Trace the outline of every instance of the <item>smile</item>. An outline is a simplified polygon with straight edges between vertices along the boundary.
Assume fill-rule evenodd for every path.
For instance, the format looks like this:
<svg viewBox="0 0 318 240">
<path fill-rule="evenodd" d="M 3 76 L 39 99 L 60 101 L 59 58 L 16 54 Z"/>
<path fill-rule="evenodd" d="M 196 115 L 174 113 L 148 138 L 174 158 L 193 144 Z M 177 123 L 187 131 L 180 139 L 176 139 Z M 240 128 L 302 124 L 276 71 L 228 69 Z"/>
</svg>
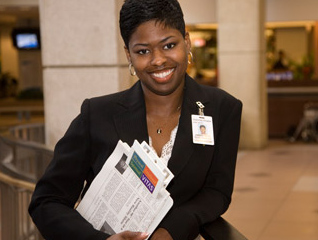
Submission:
<svg viewBox="0 0 318 240">
<path fill-rule="evenodd" d="M 171 69 L 170 70 L 158 73 L 152 73 L 151 75 L 155 77 L 156 78 L 163 79 L 170 75 L 173 71 L 174 73 L 174 69 L 175 68 Z"/>
</svg>

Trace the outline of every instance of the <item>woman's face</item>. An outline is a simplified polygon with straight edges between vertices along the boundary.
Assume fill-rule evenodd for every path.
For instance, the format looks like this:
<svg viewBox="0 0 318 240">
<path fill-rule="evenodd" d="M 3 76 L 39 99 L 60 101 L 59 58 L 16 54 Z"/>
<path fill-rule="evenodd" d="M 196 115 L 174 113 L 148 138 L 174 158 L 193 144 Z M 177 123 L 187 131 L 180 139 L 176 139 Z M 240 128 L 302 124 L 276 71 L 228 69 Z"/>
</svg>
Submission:
<svg viewBox="0 0 318 240">
<path fill-rule="evenodd" d="M 129 51 L 126 47 L 126 54 L 128 59 L 133 65 L 137 75 L 140 79 L 145 92 L 149 91 L 158 95 L 166 96 L 172 93 L 179 88 L 183 88 L 185 75 L 188 63 L 188 55 L 191 46 L 188 32 L 184 39 L 180 32 L 174 28 L 166 27 L 162 24 L 153 20 L 151 20 L 140 25 L 132 35 L 129 44 Z"/>
</svg>

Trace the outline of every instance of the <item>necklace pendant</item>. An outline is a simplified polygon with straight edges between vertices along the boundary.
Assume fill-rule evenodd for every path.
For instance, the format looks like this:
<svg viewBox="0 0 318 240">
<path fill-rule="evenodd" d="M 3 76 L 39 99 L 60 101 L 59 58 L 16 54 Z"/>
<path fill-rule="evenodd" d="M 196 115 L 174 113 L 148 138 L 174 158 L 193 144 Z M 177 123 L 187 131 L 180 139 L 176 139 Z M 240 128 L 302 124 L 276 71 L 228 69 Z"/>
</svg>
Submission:
<svg viewBox="0 0 318 240">
<path fill-rule="evenodd" d="M 157 130 L 157 134 L 161 134 L 162 132 L 162 131 L 159 127 Z"/>
</svg>

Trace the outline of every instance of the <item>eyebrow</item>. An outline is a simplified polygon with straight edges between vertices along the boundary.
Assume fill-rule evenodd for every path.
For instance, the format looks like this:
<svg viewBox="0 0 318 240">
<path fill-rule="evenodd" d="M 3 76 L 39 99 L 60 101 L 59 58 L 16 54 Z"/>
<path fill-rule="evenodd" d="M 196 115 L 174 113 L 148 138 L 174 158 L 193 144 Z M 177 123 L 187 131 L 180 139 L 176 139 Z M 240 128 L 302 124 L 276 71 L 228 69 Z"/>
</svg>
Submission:
<svg viewBox="0 0 318 240">
<path fill-rule="evenodd" d="M 150 45 L 146 43 L 137 43 L 133 45 L 132 48 L 140 46 L 145 47 Z M 163 43 L 169 40 L 169 39 L 175 37 L 173 36 L 169 36 L 159 41 L 159 43 Z"/>
</svg>

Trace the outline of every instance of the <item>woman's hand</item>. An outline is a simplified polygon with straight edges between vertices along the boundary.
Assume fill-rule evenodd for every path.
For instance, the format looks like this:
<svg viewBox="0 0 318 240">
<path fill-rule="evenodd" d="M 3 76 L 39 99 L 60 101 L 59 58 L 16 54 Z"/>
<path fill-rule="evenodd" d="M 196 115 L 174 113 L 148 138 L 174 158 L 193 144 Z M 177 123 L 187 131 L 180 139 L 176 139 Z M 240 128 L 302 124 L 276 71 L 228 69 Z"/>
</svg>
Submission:
<svg viewBox="0 0 318 240">
<path fill-rule="evenodd" d="M 129 231 L 126 231 L 119 233 L 112 236 L 106 239 L 107 240 L 143 240 L 147 238 L 148 236 L 148 234 L 147 233 L 135 232 Z"/>
<path fill-rule="evenodd" d="M 149 239 L 152 240 L 173 240 L 173 239 L 167 230 L 163 228 L 158 228 L 153 234 L 151 238 Z"/>
</svg>

